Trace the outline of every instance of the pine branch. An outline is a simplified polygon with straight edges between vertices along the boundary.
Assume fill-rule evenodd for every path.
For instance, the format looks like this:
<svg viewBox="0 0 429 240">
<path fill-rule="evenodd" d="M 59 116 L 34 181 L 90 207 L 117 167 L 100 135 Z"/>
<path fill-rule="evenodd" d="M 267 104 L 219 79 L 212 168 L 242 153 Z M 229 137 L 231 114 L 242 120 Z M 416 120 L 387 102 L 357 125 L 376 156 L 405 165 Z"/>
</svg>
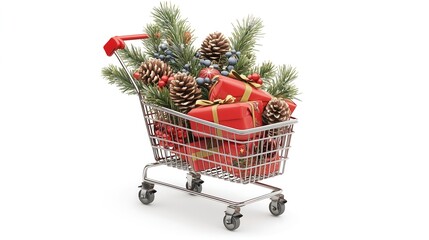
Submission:
<svg viewBox="0 0 429 240">
<path fill-rule="evenodd" d="M 129 78 L 126 72 L 127 71 L 123 69 L 113 65 L 109 65 L 109 66 L 103 68 L 102 70 L 102 74 L 105 79 L 109 81 L 107 82 L 110 84 L 116 85 L 123 93 L 130 94 L 136 94 L 135 90 L 132 84 L 129 80 Z"/>
<path fill-rule="evenodd" d="M 204 66 L 200 65 L 200 63 L 199 59 L 195 58 L 194 58 L 190 61 L 189 65 L 190 63 L 190 75 L 194 76 L 198 76 L 200 71 L 201 71 L 202 68 L 204 68 Z"/>
<path fill-rule="evenodd" d="M 180 17 L 180 12 L 179 8 L 172 4 L 167 2 L 163 3 L 161 2 L 159 7 L 155 7 L 152 12 L 152 16 L 154 17 L 155 21 L 156 24 L 162 29 L 168 28 L 168 27 L 172 26 L 171 24 L 175 25 Z"/>
<path fill-rule="evenodd" d="M 137 46 L 129 45 L 132 47 L 128 47 L 128 46 L 124 49 L 119 51 L 120 56 L 123 58 L 124 62 L 127 66 L 131 67 L 134 69 L 138 68 L 141 64 L 141 63 L 146 61 L 146 58 L 140 47 L 135 47 Z"/>
<path fill-rule="evenodd" d="M 263 85 L 264 89 L 265 90 L 275 97 L 291 99 L 295 99 L 300 100 L 295 97 L 299 94 L 298 88 L 294 85 L 293 81 L 297 78 L 297 72 L 295 68 L 285 65 L 283 65 L 278 67 L 277 73 L 273 81 L 267 83 Z"/>
<path fill-rule="evenodd" d="M 253 16 L 249 16 L 241 21 L 237 21 L 236 25 L 233 25 L 233 30 L 232 37 L 229 38 L 232 48 L 242 53 L 238 62 L 235 68 L 236 71 L 243 74 L 248 74 L 250 69 L 255 65 L 256 59 L 255 53 L 258 40 L 262 37 L 263 24 L 261 19 Z"/>
<path fill-rule="evenodd" d="M 201 87 L 200 90 L 201 88 L 201 92 L 202 96 L 201 99 L 204 100 L 209 100 L 209 89 L 206 87 Z"/>
<path fill-rule="evenodd" d="M 162 32 L 160 26 L 159 26 L 155 24 L 147 24 L 144 31 L 149 35 L 148 39 L 143 40 L 143 44 L 146 52 L 150 57 L 155 57 L 155 53 L 159 52 L 158 48 L 162 41 Z"/>
<path fill-rule="evenodd" d="M 255 56 L 251 54 L 247 53 L 245 53 L 241 55 L 235 67 L 234 66 L 234 70 L 241 74 L 247 75 L 253 73 L 252 71 L 251 73 L 251 69 L 254 65 L 256 61 Z"/>
<path fill-rule="evenodd" d="M 253 73 L 258 73 L 263 79 L 265 84 L 270 83 L 273 79 L 276 74 L 276 66 L 270 61 L 266 61 L 268 62 L 264 62 L 260 65 L 252 68 L 250 72 Z"/>
<path fill-rule="evenodd" d="M 182 18 L 180 14 L 180 10 L 174 5 L 170 3 L 161 3 L 159 7 L 155 7 L 152 13 L 155 23 L 162 31 L 162 36 L 167 42 L 175 58 L 174 62 L 169 63 L 176 73 L 177 72 L 181 71 L 185 64 L 190 64 L 190 73 L 195 74 L 199 72 L 200 68 L 198 61 L 195 57 L 196 49 L 192 45 L 195 38 L 193 36 L 193 32 L 187 20 Z M 190 40 L 187 36 L 191 36 Z"/>
<path fill-rule="evenodd" d="M 165 87 L 160 89 L 159 87 L 151 85 L 142 85 L 141 92 L 141 93 L 144 97 L 147 102 L 155 105 L 171 109 L 176 111 L 180 111 L 177 107 L 172 101 L 170 97 L 169 89 Z"/>
</svg>

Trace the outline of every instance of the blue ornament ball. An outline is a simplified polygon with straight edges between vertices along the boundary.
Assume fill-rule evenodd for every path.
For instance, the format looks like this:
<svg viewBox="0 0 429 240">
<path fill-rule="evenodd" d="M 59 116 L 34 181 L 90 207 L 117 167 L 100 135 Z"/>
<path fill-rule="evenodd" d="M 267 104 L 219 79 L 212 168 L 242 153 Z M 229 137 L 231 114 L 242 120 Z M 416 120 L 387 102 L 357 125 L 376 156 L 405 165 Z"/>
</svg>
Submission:
<svg viewBox="0 0 429 240">
<path fill-rule="evenodd" d="M 229 58 L 230 56 L 231 58 L 232 54 L 231 52 L 227 52 L 226 51 L 225 56 Z"/>
<path fill-rule="evenodd" d="M 234 66 L 230 65 L 228 67 L 227 65 L 227 70 L 230 71 L 232 71 L 234 68 Z"/>
<path fill-rule="evenodd" d="M 210 78 L 206 77 L 205 79 L 204 77 L 204 82 L 206 83 L 210 83 L 211 82 Z"/>
<path fill-rule="evenodd" d="M 208 67 L 209 66 L 211 65 L 211 61 L 206 59 L 205 61 L 204 59 L 204 65 Z"/>
<path fill-rule="evenodd" d="M 232 57 L 228 58 L 228 63 L 231 65 L 236 65 L 237 63 L 237 59 L 235 57 Z"/>
<path fill-rule="evenodd" d="M 167 49 L 167 45 L 166 44 L 162 44 L 161 43 L 160 48 L 165 51 Z"/>
<path fill-rule="evenodd" d="M 229 72 L 227 71 L 223 71 L 222 70 L 221 75 L 226 76 L 230 75 L 229 74 Z"/>
<path fill-rule="evenodd" d="M 197 80 L 196 81 L 198 85 L 203 85 L 205 81 L 204 78 L 199 77 L 195 79 Z"/>
</svg>

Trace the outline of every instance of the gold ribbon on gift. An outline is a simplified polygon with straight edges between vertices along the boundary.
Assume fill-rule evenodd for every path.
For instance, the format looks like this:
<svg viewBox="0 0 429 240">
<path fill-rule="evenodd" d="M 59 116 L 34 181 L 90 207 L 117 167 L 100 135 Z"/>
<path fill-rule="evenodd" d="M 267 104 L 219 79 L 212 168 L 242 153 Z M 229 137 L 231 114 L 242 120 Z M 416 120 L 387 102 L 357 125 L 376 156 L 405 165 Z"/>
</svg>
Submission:
<svg viewBox="0 0 429 240">
<path fill-rule="evenodd" d="M 213 155 L 214 154 L 213 152 L 219 152 L 219 148 L 217 147 L 213 147 L 215 148 L 210 148 L 206 150 L 202 151 L 199 151 L 192 154 L 192 159 L 193 161 L 200 160 L 199 158 L 206 158 Z M 211 152 L 209 152 L 210 150 Z"/>
<path fill-rule="evenodd" d="M 235 79 L 245 82 L 251 85 L 252 87 L 257 88 L 261 88 L 261 84 L 256 83 L 246 77 L 245 75 L 237 73 L 235 70 L 232 70 L 229 74 L 228 76 Z"/>
<path fill-rule="evenodd" d="M 247 78 L 245 75 L 237 73 L 235 70 L 232 70 L 229 74 L 228 76 L 237 80 L 244 82 L 245 88 L 245 90 L 242 97 L 241 96 L 240 102 L 245 102 L 249 101 L 250 96 L 252 91 L 252 87 L 257 89 L 261 88 L 261 84 L 256 83 Z"/>
<path fill-rule="evenodd" d="M 257 127 L 256 124 L 257 126 L 256 121 L 255 110 L 253 102 L 249 102 L 248 104 L 250 107 L 252 117 L 253 123 L 253 127 Z"/>
<path fill-rule="evenodd" d="M 235 98 L 231 95 L 226 95 L 228 96 L 224 99 L 217 99 L 213 101 L 205 100 L 197 100 L 196 103 L 197 106 L 212 106 L 211 110 L 212 110 L 213 122 L 219 124 L 219 120 L 217 110 L 218 106 L 222 104 L 228 104 L 233 103 L 235 102 Z M 216 132 L 218 136 L 222 136 L 222 132 L 220 129 L 216 129 Z"/>
<path fill-rule="evenodd" d="M 231 95 L 227 95 L 225 99 L 217 99 L 213 101 L 205 100 L 197 100 L 196 103 L 197 106 L 210 106 L 222 104 L 228 104 L 233 103 L 235 102 L 235 98 Z"/>
</svg>

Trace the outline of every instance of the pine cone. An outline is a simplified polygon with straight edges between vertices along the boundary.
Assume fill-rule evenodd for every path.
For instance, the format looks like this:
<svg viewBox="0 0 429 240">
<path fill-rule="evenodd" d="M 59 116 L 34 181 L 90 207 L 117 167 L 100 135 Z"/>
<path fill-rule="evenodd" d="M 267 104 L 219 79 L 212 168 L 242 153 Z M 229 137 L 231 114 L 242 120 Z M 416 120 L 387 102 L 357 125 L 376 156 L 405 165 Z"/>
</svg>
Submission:
<svg viewBox="0 0 429 240">
<path fill-rule="evenodd" d="M 152 84 L 157 84 L 159 80 L 160 80 L 162 76 L 169 76 L 172 74 L 172 70 L 170 66 L 166 63 L 158 59 L 151 59 L 141 64 L 141 65 L 137 71 L 136 70 L 136 74 L 137 72 L 139 77 L 136 79 L 142 81 L 143 83 L 147 85 Z"/>
<path fill-rule="evenodd" d="M 186 113 L 196 106 L 195 105 L 196 101 L 202 97 L 201 91 L 198 87 L 194 77 L 182 73 L 178 73 L 174 75 L 174 80 L 171 81 L 170 86 L 170 96 L 175 105 L 179 108 L 180 111 Z"/>
<path fill-rule="evenodd" d="M 287 102 L 280 98 L 274 98 L 268 102 L 262 115 L 264 125 L 265 124 L 271 124 L 286 121 L 290 119 L 290 110 L 288 105 Z"/>
<path fill-rule="evenodd" d="M 225 53 L 229 51 L 230 47 L 228 39 L 225 38 L 222 33 L 218 32 L 217 32 L 209 34 L 209 35 L 203 42 L 200 50 L 202 59 L 207 59 L 213 62 L 219 63 L 220 59 Z"/>
</svg>

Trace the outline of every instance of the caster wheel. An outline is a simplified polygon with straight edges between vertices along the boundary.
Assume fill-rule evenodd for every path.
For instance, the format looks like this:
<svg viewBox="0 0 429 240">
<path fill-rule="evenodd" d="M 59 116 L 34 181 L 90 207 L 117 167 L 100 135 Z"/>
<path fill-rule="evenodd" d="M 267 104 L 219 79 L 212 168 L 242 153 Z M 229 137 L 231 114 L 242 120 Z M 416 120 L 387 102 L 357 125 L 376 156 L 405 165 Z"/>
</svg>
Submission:
<svg viewBox="0 0 429 240">
<path fill-rule="evenodd" d="M 201 193 L 202 191 L 202 184 L 196 183 L 192 184 L 192 185 L 190 188 L 188 182 L 186 182 L 186 188 L 189 190 L 191 190 L 195 192 Z"/>
<path fill-rule="evenodd" d="M 232 216 L 231 219 L 230 223 L 227 223 L 227 216 L 224 216 L 223 221 L 224 225 L 228 230 L 232 231 L 237 229 L 240 225 L 240 218 Z"/>
<path fill-rule="evenodd" d="M 275 216 L 278 216 L 284 213 L 285 209 L 285 204 L 284 202 L 276 201 L 272 201 L 271 203 L 270 201 L 269 208 L 270 212 Z"/>
<path fill-rule="evenodd" d="M 155 192 L 157 192 L 153 189 L 149 190 L 140 190 L 138 194 L 139 199 L 142 203 L 146 205 L 151 203 L 153 202 L 155 197 Z"/>
</svg>

